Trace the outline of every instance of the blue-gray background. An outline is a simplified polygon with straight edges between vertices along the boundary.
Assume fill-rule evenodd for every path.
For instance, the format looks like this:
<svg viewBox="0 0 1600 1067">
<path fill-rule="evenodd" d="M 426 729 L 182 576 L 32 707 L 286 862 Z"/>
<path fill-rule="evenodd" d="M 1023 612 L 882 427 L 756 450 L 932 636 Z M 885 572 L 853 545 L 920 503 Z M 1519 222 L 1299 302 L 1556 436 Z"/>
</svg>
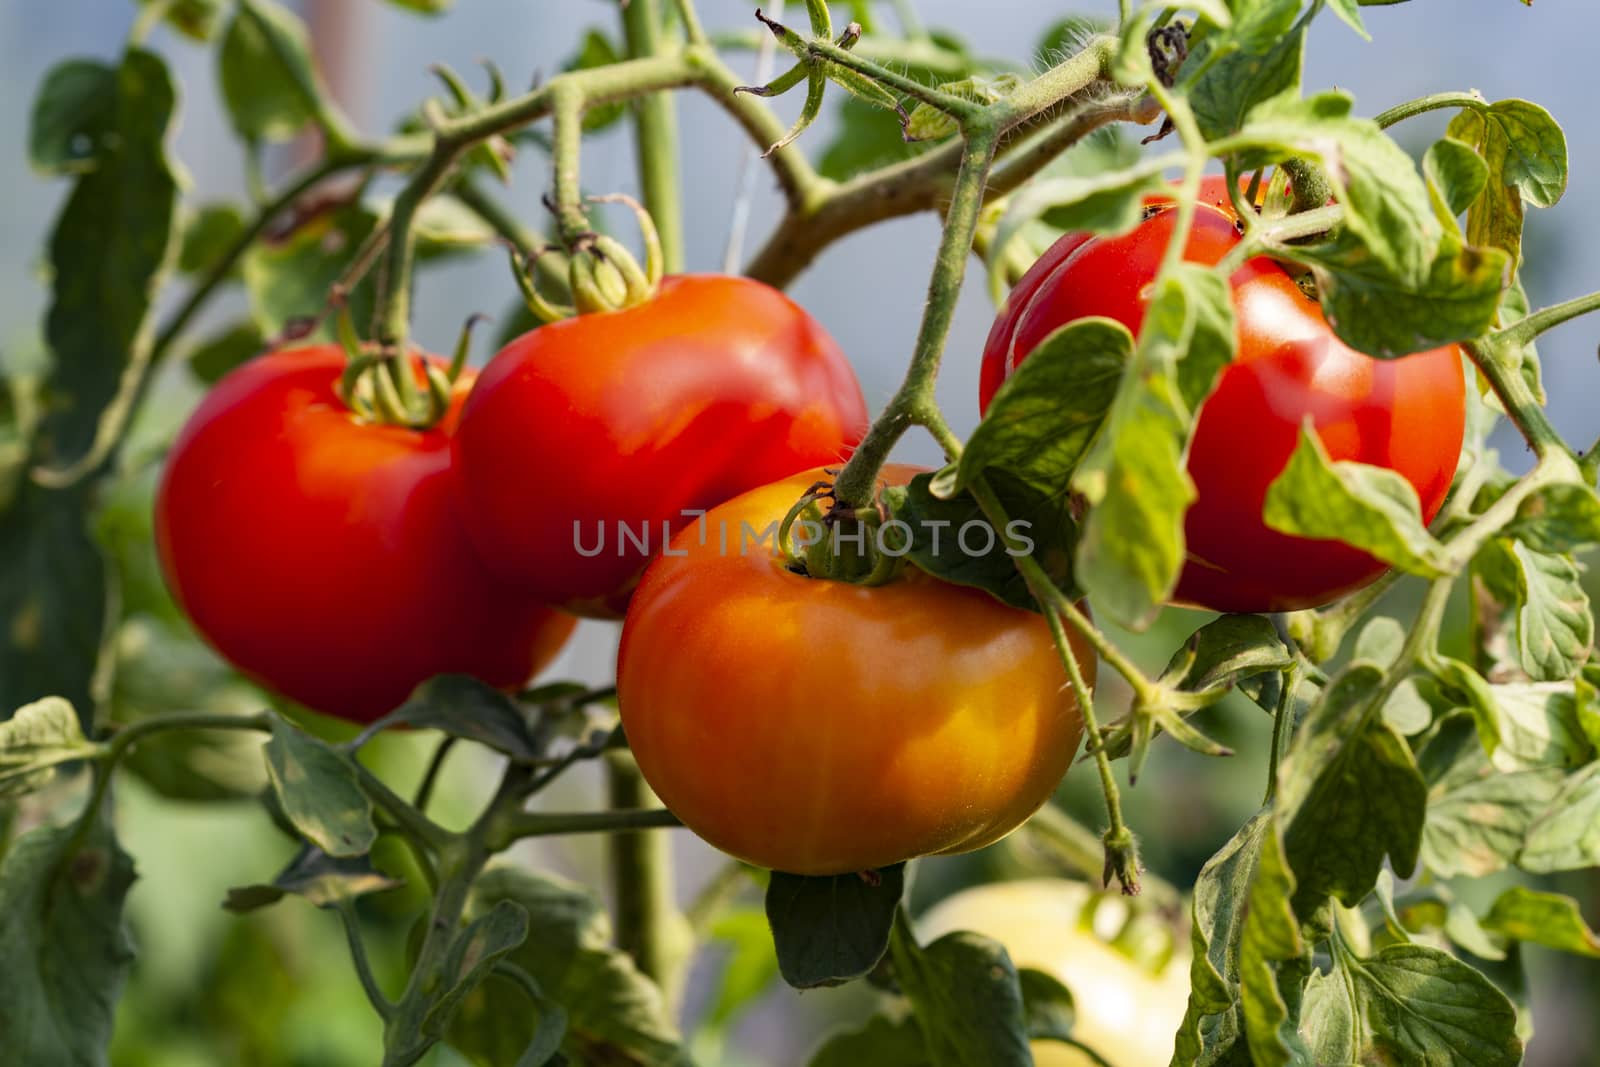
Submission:
<svg viewBox="0 0 1600 1067">
<path fill-rule="evenodd" d="M 1531 219 L 1526 280 L 1536 306 L 1600 288 L 1600 119 L 1593 110 L 1597 84 L 1593 0 L 1541 0 L 1531 9 L 1513 0 L 1417 0 L 1395 7 L 1364 10 L 1375 41 L 1368 43 L 1327 15 L 1313 34 L 1307 88 L 1339 86 L 1353 91 L 1363 114 L 1427 92 L 1476 88 L 1492 99 L 1515 95 L 1546 104 L 1568 131 L 1573 176 L 1565 202 Z M 596 0 L 462 0 L 447 19 L 420 19 L 373 0 L 300 0 L 296 5 L 323 28 L 331 81 L 362 129 L 378 135 L 437 88 L 426 67 L 440 61 L 467 72 L 483 57 L 497 61 L 514 85 L 557 69 L 585 26 L 612 20 L 611 4 Z M 42 243 L 63 190 L 29 172 L 24 147 L 32 90 L 49 66 L 68 54 L 114 55 L 124 41 L 134 10 L 130 0 L 0 0 L 0 208 L 0 354 L 34 348 L 47 289 L 39 268 Z M 930 215 L 880 226 L 835 245 L 791 290 L 830 329 L 853 360 L 874 408 L 889 398 L 904 368 L 916 327 L 938 227 Z M 744 142 L 713 106 L 689 95 L 682 102 L 689 267 L 708 271 L 720 265 Z M 212 52 L 160 30 L 153 43 L 168 55 L 186 89 L 177 148 L 198 198 L 239 197 L 244 184 L 241 153 L 217 107 Z M 1112 15 L 1115 0 L 1084 0 L 1070 8 L 1034 0 L 918 0 L 928 24 L 955 27 L 982 54 L 1028 57 L 1047 25 L 1069 12 Z M 1581 448 L 1600 434 L 1600 367 L 1595 364 L 1600 325 L 1591 318 L 1551 333 L 1543 347 L 1553 420 Z M 464 317 L 473 310 L 500 314 L 514 295 L 498 256 L 433 270 L 418 292 L 416 331 L 425 345 L 447 351 Z M 977 357 L 993 311 L 976 276 L 958 308 L 940 389 L 946 411 L 959 433 L 974 424 Z M 779 997 L 758 1014 L 748 1040 L 780 1063 L 796 1061 L 812 1025 L 803 1015 L 824 1009 L 825 996 L 797 1009 L 794 997 Z M 620 129 L 585 145 L 584 184 L 597 191 L 634 190 L 631 141 Z M 1554 982 L 1538 990 L 1547 1008 L 1547 1040 L 1535 1043 L 1536 1063 L 1588 1063 L 1562 1020 L 1563 985 Z M 558 670 L 597 678 L 605 676 L 614 647 L 610 628 L 588 627 Z M 529 220 L 538 219 L 543 161 L 528 158 L 506 195 Z M 700 0 L 704 19 L 717 28 L 747 24 L 755 5 L 745 0 Z M 758 175 L 750 248 L 780 209 L 764 171 Z M 690 891 L 706 866 L 704 850 L 684 844 L 684 888 Z M 1443 119 L 1409 123 L 1401 135 L 1419 149 L 1441 130 Z M 581 844 L 552 858 L 580 874 L 593 862 L 593 850 Z M 1511 466 L 1525 465 L 1519 441 L 1500 438 Z M 146 909 L 162 884 L 160 872 L 147 865 Z M 824 145 L 832 134 L 826 121 L 805 136 L 811 146 Z M 936 459 L 926 442 L 912 442 L 906 458 Z M 221 884 L 241 881 L 241 871 L 211 874 Z"/>
</svg>

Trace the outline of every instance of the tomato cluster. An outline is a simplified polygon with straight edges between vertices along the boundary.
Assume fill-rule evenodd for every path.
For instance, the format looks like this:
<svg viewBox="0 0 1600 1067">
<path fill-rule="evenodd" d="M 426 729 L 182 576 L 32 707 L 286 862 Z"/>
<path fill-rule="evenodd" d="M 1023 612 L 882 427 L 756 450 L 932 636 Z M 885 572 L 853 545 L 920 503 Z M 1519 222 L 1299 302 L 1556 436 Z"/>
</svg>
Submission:
<svg viewBox="0 0 1600 1067">
<path fill-rule="evenodd" d="M 662 526 L 765 482 L 846 455 L 865 427 L 861 388 L 843 355 L 808 315 L 781 294 L 749 279 L 692 276 L 666 279 L 657 298 L 625 311 L 584 316 L 534 331 L 506 346 L 477 381 L 463 374 L 440 423 L 423 430 L 362 422 L 338 396 L 347 355 L 333 345 L 275 352 L 229 373 L 205 398 L 173 446 L 158 494 L 156 520 L 159 553 L 172 591 L 202 634 L 246 675 L 317 711 L 366 722 L 398 706 L 418 683 L 438 673 L 459 671 L 507 689 L 521 685 L 553 658 L 575 623 L 561 608 L 580 600 L 619 610 L 644 560 L 643 550 L 579 552 L 583 523 L 613 522 L 664 540 Z"/>
<path fill-rule="evenodd" d="M 1254 257 L 1231 276 L 1238 331 L 1238 353 L 1201 409 L 1192 439 L 1187 467 L 1199 495 L 1186 516 L 1187 559 L 1174 598 L 1180 602 L 1230 612 L 1284 611 L 1319 606 L 1368 584 L 1385 571 L 1383 563 L 1338 541 L 1312 541 L 1272 530 L 1261 518 L 1267 489 L 1288 463 L 1305 422 L 1313 426 L 1331 458 L 1384 467 L 1400 473 L 1417 492 L 1424 520 L 1431 521 L 1442 505 L 1459 461 L 1465 426 L 1465 382 L 1461 353 L 1454 345 L 1393 360 L 1374 359 L 1343 345 L 1317 305 L 1277 261 Z M 1112 318 L 1137 332 L 1178 215 L 1170 202 L 1155 202 L 1138 228 L 1117 238 L 1070 234 L 1059 240 L 1021 280 L 993 326 L 983 356 L 979 403 L 985 409 L 1007 376 L 1051 333 L 1075 319 L 1096 315 Z M 1224 179 L 1207 180 L 1186 249 L 1187 260 L 1204 266 L 1219 263 L 1241 240 Z"/>
</svg>

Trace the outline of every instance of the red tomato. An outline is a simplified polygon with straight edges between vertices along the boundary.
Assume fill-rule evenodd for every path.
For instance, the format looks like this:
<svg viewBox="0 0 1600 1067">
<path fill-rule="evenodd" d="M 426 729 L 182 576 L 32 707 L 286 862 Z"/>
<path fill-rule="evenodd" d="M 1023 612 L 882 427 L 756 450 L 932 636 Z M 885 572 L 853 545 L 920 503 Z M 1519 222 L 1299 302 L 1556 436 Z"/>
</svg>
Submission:
<svg viewBox="0 0 1600 1067">
<path fill-rule="evenodd" d="M 912 567 L 884 586 L 868 587 L 798 575 L 757 535 L 775 526 L 821 471 L 809 471 L 745 494 L 709 512 L 704 526 L 685 529 L 643 575 L 624 622 L 618 669 L 619 706 L 629 744 L 647 781 L 684 823 L 711 844 L 747 862 L 791 873 L 821 875 L 879 868 L 921 855 L 969 851 L 997 841 L 1045 803 L 1066 771 L 1081 738 L 1082 718 L 1042 616 L 1006 606 L 979 590 L 943 583 Z M 1072 643 L 1092 686 L 1096 658 L 1076 636 Z M 893 466 L 884 476 L 903 483 L 917 471 Z"/>
<path fill-rule="evenodd" d="M 750 279 L 722 276 L 667 277 L 655 299 L 623 311 L 583 316 L 536 329 L 506 346 L 484 370 L 465 407 L 455 445 L 469 532 L 487 565 L 542 599 L 591 614 L 619 614 L 642 567 L 691 518 L 684 511 L 712 507 L 746 490 L 804 469 L 843 461 L 865 430 L 867 414 L 858 382 L 839 348 L 807 313 L 778 291 Z"/>
<path fill-rule="evenodd" d="M 341 403 L 335 388 L 347 362 L 339 346 L 325 345 L 264 355 L 230 373 L 210 391 L 179 435 L 169 456 L 156 501 L 156 535 L 163 569 L 175 597 L 207 640 L 245 675 L 318 711 L 367 722 L 399 706 L 417 684 L 439 673 L 466 673 L 505 689 L 525 683 L 556 654 L 575 621 L 497 583 L 477 561 L 458 518 L 450 462 L 450 437 L 466 383 L 460 383 L 454 408 L 442 426 L 424 431 L 363 424 Z"/>
<path fill-rule="evenodd" d="M 1262 257 L 1247 262 L 1231 278 L 1238 324 L 1239 353 L 1201 409 L 1187 464 L 1199 494 L 1185 521 L 1188 558 L 1173 599 L 1179 602 L 1231 612 L 1284 611 L 1319 606 L 1367 585 L 1386 571 L 1382 562 L 1341 542 L 1293 537 L 1268 528 L 1261 518 L 1265 495 L 1295 449 L 1302 422 L 1309 416 L 1331 458 L 1385 467 L 1401 474 L 1416 489 L 1425 522 L 1433 519 L 1445 499 L 1461 453 L 1465 419 L 1465 382 L 1460 351 L 1454 345 L 1393 360 L 1378 360 L 1348 348 L 1334 335 L 1318 306 L 1274 260 Z M 1066 235 L 1017 286 L 990 333 L 983 356 L 979 403 L 985 410 L 999 386 L 1029 352 L 1059 327 L 1084 316 L 1108 316 L 1137 332 L 1177 214 L 1165 201 L 1133 232 L 1112 238 Z M 1187 249 L 1186 259 L 1204 265 L 1217 264 L 1240 240 L 1222 178 L 1208 180 Z"/>
</svg>

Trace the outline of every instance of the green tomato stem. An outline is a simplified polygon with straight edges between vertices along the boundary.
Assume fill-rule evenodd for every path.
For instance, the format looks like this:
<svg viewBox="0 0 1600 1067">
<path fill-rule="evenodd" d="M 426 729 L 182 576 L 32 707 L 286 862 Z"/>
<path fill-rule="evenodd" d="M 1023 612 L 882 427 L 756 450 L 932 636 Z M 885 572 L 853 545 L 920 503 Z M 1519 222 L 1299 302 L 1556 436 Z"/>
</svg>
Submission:
<svg viewBox="0 0 1600 1067">
<path fill-rule="evenodd" d="M 679 19 L 682 23 L 687 41 L 692 45 L 708 45 L 709 41 L 700 19 L 694 0 L 674 0 Z"/>
<path fill-rule="evenodd" d="M 1275 798 L 1278 781 L 1278 771 L 1289 735 L 1293 728 L 1295 701 L 1294 695 L 1299 683 L 1301 672 L 1297 662 L 1282 672 L 1282 690 L 1274 712 L 1274 719 L 1268 761 L 1268 776 L 1263 805 L 1270 805 Z"/>
<path fill-rule="evenodd" d="M 607 811 L 563 813 L 541 812 L 519 812 L 501 821 L 490 842 L 498 851 L 523 838 L 548 836 L 680 828 L 683 823 L 674 815 L 660 806 L 620 807 Z"/>
<path fill-rule="evenodd" d="M 1540 312 L 1482 341 L 1466 342 L 1463 346 L 1493 390 L 1511 421 L 1540 458 L 1559 453 L 1572 458 L 1571 450 L 1551 423 L 1521 372 L 1519 358 L 1513 355 L 1539 332 L 1537 325 L 1529 326 L 1530 321 L 1547 313 Z M 1559 309 L 1546 309 L 1571 317 L 1565 305 Z"/>
<path fill-rule="evenodd" d="M 668 273 L 681 273 L 684 268 L 684 225 L 681 205 L 676 108 L 673 99 L 664 91 L 643 96 L 636 104 L 634 115 L 635 137 L 644 203 L 658 229 Z M 662 50 L 660 9 L 657 0 L 631 0 L 623 9 L 624 32 L 630 56 L 637 59 L 656 55 Z M 693 18 L 693 6 L 689 4 L 687 22 Z"/>
<path fill-rule="evenodd" d="M 994 136 L 985 133 L 966 141 L 928 292 L 928 297 L 911 363 L 903 384 L 882 415 L 875 422 L 835 482 L 835 497 L 841 507 L 863 506 L 872 502 L 878 473 L 896 443 L 911 426 L 918 424 L 935 405 L 934 389 L 942 355 L 972 247 L 995 146 Z"/>
<path fill-rule="evenodd" d="M 1466 92 L 1449 92 L 1430 95 L 1399 104 L 1379 114 L 1374 120 L 1379 127 L 1386 129 L 1404 120 L 1436 110 L 1469 108 L 1482 111 L 1490 105 L 1477 91 Z"/>
<path fill-rule="evenodd" d="M 370 1003 L 376 1013 L 384 1020 L 393 1018 L 397 1006 L 384 995 L 372 969 L 361 934 L 353 900 L 346 898 L 340 901 L 337 910 L 344 929 L 351 956 L 359 979 Z"/>
<path fill-rule="evenodd" d="M 618 948 L 628 952 L 644 974 L 660 985 L 670 1003 L 675 1003 L 681 986 L 681 972 L 687 949 L 686 924 L 676 905 L 670 837 L 642 831 L 652 828 L 679 825 L 677 818 L 664 811 L 644 780 L 630 752 L 610 752 L 605 760 L 610 811 L 588 820 L 569 816 L 569 831 L 605 829 L 617 830 L 607 838 Z"/>
</svg>

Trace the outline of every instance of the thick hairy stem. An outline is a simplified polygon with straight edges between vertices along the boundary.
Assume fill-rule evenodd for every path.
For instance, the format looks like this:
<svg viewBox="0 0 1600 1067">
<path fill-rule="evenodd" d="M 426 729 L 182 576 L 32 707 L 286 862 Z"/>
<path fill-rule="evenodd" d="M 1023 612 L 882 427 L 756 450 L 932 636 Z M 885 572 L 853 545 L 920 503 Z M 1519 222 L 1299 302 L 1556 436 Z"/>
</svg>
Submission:
<svg viewBox="0 0 1600 1067">
<path fill-rule="evenodd" d="M 938 371 L 981 211 L 985 184 L 996 144 L 992 136 L 985 133 L 967 139 L 930 284 L 927 302 L 910 368 L 899 391 L 870 430 L 835 483 L 835 498 L 841 506 L 858 506 L 871 501 L 878 472 L 901 435 L 911 426 L 924 420 L 924 413 L 933 406 L 933 393 Z"/>
<path fill-rule="evenodd" d="M 1499 399 L 1509 418 L 1540 458 L 1557 453 L 1572 457 L 1571 450 L 1551 423 L 1512 355 L 1529 339 L 1537 335 L 1537 328 L 1529 327 L 1526 320 L 1482 342 L 1469 342 L 1463 345 Z M 1547 313 L 1541 311 L 1530 319 Z"/>
<path fill-rule="evenodd" d="M 659 984 L 671 1000 L 675 999 L 683 954 L 679 926 L 682 920 L 677 908 L 672 873 L 671 841 L 664 835 L 632 830 L 612 834 L 607 841 L 613 887 L 617 945 L 633 957 L 641 972 Z M 609 753 L 606 762 L 610 816 L 641 820 L 640 812 L 660 806 L 628 752 Z"/>
<path fill-rule="evenodd" d="M 665 270 L 670 273 L 680 273 L 684 267 L 684 230 L 681 204 L 676 110 L 673 99 L 665 92 L 658 92 L 641 98 L 635 109 L 635 136 L 644 204 L 654 220 L 663 249 Z M 651 57 L 661 52 L 661 16 L 657 0 L 632 0 L 623 10 L 624 27 L 629 53 L 634 58 Z"/>
<path fill-rule="evenodd" d="M 949 202 L 963 152 L 959 140 L 912 160 L 865 174 L 837 187 L 805 209 L 788 213 L 745 269 L 748 275 L 781 288 L 788 286 L 830 245 L 844 237 L 886 220 L 934 210 Z M 1022 136 L 1031 128 L 1024 124 L 1012 126 L 998 141 L 997 160 L 984 193 L 986 203 L 1016 190 L 1093 132 L 1115 122 L 1150 123 L 1162 113 L 1151 97 L 1125 95 L 1108 100 L 1087 103 L 1030 138 Z"/>
</svg>

